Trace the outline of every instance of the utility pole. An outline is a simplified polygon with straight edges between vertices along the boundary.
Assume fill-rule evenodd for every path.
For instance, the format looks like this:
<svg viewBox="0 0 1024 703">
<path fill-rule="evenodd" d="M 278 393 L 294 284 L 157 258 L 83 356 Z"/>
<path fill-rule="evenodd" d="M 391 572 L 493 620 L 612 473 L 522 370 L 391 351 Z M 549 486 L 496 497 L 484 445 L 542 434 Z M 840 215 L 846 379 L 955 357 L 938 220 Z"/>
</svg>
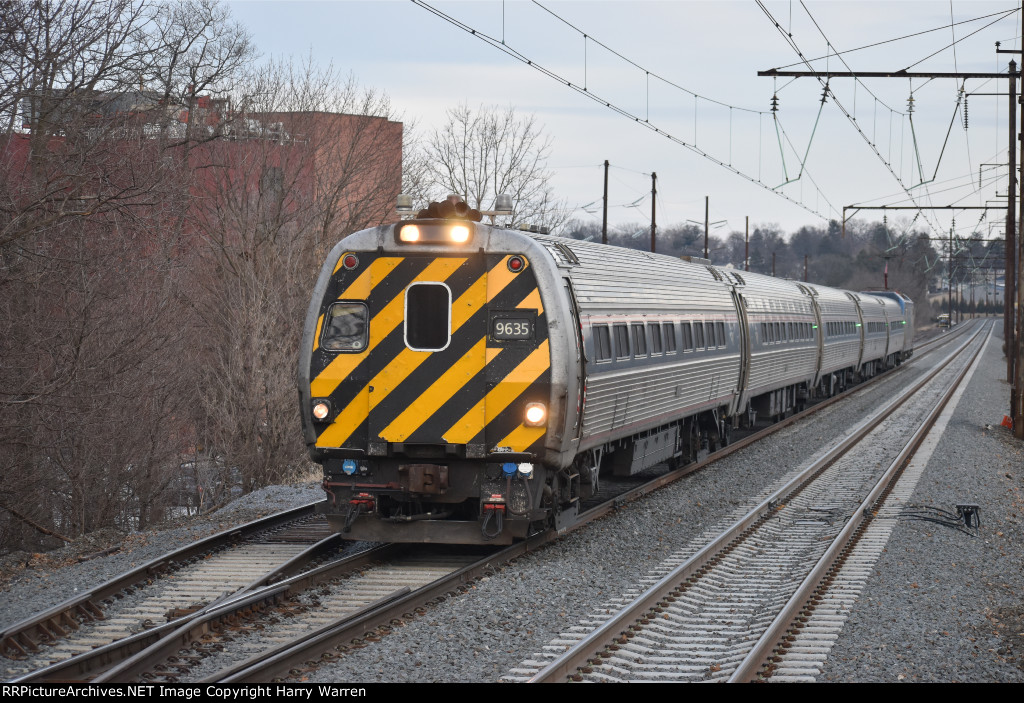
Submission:
<svg viewBox="0 0 1024 703">
<path fill-rule="evenodd" d="M 947 286 L 948 290 L 947 303 L 947 311 L 949 324 L 951 327 L 953 323 L 952 306 L 952 294 L 953 258 L 952 251 L 954 227 L 951 224 L 948 248 L 947 267 Z"/>
<path fill-rule="evenodd" d="M 655 245 L 656 229 L 656 217 L 655 213 L 656 197 L 656 173 L 652 172 L 652 195 L 651 218 L 651 252 L 654 253 L 656 249 Z"/>
<path fill-rule="evenodd" d="M 745 247 L 744 270 L 749 273 L 749 216 L 750 215 L 746 216 L 745 239 Z"/>
<path fill-rule="evenodd" d="M 1018 387 L 1016 370 L 1019 351 L 1017 343 L 1018 336 L 1015 303 L 1017 299 L 1016 290 L 1017 283 L 1016 230 L 1015 214 L 1016 200 L 1016 155 L 1018 134 L 1016 108 L 1017 104 L 1016 81 L 1011 79 L 1009 93 L 1009 178 L 1007 214 L 1006 261 L 1005 283 L 1007 300 L 1004 327 L 1004 337 L 1007 347 L 1007 379 L 1011 386 L 1011 415 L 1014 421 L 1014 433 L 1018 431 L 1018 426 L 1023 425 L 1017 406 Z M 1014 73 L 1016 62 L 1011 59 L 1009 65 L 1010 75 Z"/>
<path fill-rule="evenodd" d="M 704 258 L 709 259 L 709 196 L 706 196 L 705 201 L 705 217 L 704 240 Z"/>
<path fill-rule="evenodd" d="M 603 206 L 602 242 L 603 245 L 608 243 L 607 227 L 608 225 L 608 188 L 609 162 L 606 158 L 604 162 L 604 183 Z"/>
<path fill-rule="evenodd" d="M 804 282 L 808 282 L 808 256 L 806 253 L 804 256 L 804 276 L 803 278 Z"/>
<path fill-rule="evenodd" d="M 1019 218 L 1012 230 L 1014 235 L 1015 273 L 1015 290 L 1012 331 L 1013 335 L 1013 344 L 1008 350 L 1014 365 L 1014 377 L 1011 387 L 1011 414 L 1014 436 L 1019 439 L 1024 439 L 1024 364 L 1021 360 L 1021 315 L 1024 308 L 1024 293 L 1021 289 L 1021 276 L 1016 273 L 1024 257 L 1024 252 L 1019 249 L 1024 242 L 1024 225 Z M 1012 222 L 1015 211 L 1017 190 L 1019 186 L 1017 170 L 1017 149 L 1022 147 L 1016 117 L 1016 82 L 1011 78 L 1010 123 L 1010 187 L 1008 191 L 1008 225 Z M 1015 64 L 1011 59 L 1010 70 L 1012 74 Z M 1024 16 L 1020 24 L 1024 32 Z M 1008 227 L 1008 236 L 1012 227 Z"/>
</svg>

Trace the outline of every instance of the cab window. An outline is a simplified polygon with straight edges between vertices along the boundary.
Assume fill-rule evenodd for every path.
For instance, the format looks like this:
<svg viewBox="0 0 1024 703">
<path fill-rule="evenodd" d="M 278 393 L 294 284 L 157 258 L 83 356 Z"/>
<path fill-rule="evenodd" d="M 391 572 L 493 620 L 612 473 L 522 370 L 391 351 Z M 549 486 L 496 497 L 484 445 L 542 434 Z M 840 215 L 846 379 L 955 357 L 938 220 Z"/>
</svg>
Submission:
<svg viewBox="0 0 1024 703">
<path fill-rule="evenodd" d="M 330 307 L 325 317 L 320 345 L 324 350 L 352 352 L 361 351 L 366 348 L 368 337 L 368 309 L 364 303 L 354 302 L 335 302 Z"/>
<path fill-rule="evenodd" d="M 408 348 L 415 351 L 439 351 L 447 348 L 450 341 L 451 307 L 451 291 L 444 283 L 414 283 L 407 288 L 405 299 L 405 341 Z"/>
</svg>

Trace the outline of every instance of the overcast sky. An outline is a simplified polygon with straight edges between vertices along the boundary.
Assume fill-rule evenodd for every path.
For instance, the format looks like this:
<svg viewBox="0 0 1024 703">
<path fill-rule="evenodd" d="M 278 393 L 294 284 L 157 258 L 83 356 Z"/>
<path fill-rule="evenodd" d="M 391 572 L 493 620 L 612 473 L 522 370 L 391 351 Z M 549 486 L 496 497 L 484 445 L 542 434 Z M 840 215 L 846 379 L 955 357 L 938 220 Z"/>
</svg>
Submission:
<svg viewBox="0 0 1024 703">
<path fill-rule="evenodd" d="M 600 223 L 604 159 L 611 161 L 609 221 L 649 228 L 651 172 L 657 172 L 657 221 L 660 226 L 704 220 L 705 196 L 710 197 L 710 220 L 725 221 L 720 231 L 743 230 L 746 215 L 754 225 L 775 222 L 787 231 L 840 218 L 846 205 L 911 205 L 982 206 L 1007 192 L 1008 80 L 967 80 L 967 127 L 956 79 L 833 78 L 829 99 L 821 107 L 822 84 L 814 77 L 794 79 L 758 77 L 756 72 L 778 67 L 807 71 L 796 50 L 809 60 L 840 51 L 844 55 L 810 62 L 816 70 L 943 72 L 1004 72 L 1012 56 L 994 50 L 1020 48 L 1019 2 L 940 1 L 724 2 L 658 2 L 483 0 L 425 3 L 601 99 L 597 101 L 496 48 L 422 6 L 403 0 L 295 2 L 243 0 L 230 2 L 235 17 L 248 27 L 264 56 L 307 56 L 352 73 L 361 84 L 387 92 L 398 111 L 427 131 L 444 123 L 446 110 L 459 104 L 509 106 L 535 115 L 553 141 L 549 162 L 557 195 L 575 208 L 574 218 Z M 958 234 L 1001 232 L 1006 212 L 994 211 L 983 222 L 981 210 L 941 210 L 922 213 L 916 225 L 947 234 L 954 217 Z M 893 228 L 907 227 L 915 212 L 893 212 L 888 219 Z M 880 221 L 881 211 L 862 210 L 858 217 Z M 770 111 L 773 95 L 778 95 L 777 122 Z M 913 93 L 912 120 L 906 114 Z"/>
</svg>

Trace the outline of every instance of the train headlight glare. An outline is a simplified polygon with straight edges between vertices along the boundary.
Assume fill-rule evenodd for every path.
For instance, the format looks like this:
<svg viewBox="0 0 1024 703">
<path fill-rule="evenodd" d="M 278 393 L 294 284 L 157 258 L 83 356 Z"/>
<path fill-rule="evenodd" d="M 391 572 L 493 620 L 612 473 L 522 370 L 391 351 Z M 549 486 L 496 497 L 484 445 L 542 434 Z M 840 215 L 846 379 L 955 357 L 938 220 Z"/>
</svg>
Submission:
<svg viewBox="0 0 1024 703">
<path fill-rule="evenodd" d="M 417 242 L 420 238 L 420 229 L 415 225 L 404 225 L 400 231 L 400 240 L 404 242 Z"/>
<path fill-rule="evenodd" d="M 321 421 L 326 419 L 330 414 L 331 407 L 329 401 L 325 400 L 319 400 L 313 403 L 312 414 L 314 418 Z"/>
<path fill-rule="evenodd" d="M 468 227 L 461 225 L 454 225 L 450 231 L 451 240 L 457 243 L 465 243 L 469 238 L 470 231 Z"/>
<path fill-rule="evenodd" d="M 529 426 L 539 426 L 545 423 L 547 416 L 546 406 L 541 403 L 529 403 L 526 408 L 525 417 L 525 424 Z"/>
</svg>

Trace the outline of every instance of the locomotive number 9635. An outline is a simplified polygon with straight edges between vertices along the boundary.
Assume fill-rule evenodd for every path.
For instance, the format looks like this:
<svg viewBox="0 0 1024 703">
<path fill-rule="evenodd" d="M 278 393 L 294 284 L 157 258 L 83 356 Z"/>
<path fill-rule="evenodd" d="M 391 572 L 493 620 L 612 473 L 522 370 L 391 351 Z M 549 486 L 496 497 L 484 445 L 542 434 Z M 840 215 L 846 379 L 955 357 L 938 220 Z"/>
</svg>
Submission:
<svg viewBox="0 0 1024 703">
<path fill-rule="evenodd" d="M 530 320 L 525 318 L 499 318 L 492 321 L 492 338 L 498 340 L 521 340 L 533 338 L 533 328 Z"/>
</svg>

